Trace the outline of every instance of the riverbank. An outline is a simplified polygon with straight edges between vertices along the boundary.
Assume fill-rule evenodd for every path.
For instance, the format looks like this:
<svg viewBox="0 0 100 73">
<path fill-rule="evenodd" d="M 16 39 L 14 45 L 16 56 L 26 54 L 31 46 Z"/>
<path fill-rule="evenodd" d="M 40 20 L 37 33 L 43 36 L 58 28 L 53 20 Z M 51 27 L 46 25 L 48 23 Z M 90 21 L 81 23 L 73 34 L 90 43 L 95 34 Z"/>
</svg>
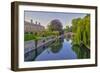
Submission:
<svg viewBox="0 0 100 73">
<path fill-rule="evenodd" d="M 38 39 L 37 46 L 35 44 L 35 40 L 25 41 L 24 46 L 24 53 L 26 53 L 32 50 L 42 46 L 43 45 L 47 44 L 47 43 L 55 41 L 55 40 L 60 38 L 64 36 L 61 36 L 63 35 L 56 37 L 50 37 L 52 36 L 39 40 Z"/>
</svg>

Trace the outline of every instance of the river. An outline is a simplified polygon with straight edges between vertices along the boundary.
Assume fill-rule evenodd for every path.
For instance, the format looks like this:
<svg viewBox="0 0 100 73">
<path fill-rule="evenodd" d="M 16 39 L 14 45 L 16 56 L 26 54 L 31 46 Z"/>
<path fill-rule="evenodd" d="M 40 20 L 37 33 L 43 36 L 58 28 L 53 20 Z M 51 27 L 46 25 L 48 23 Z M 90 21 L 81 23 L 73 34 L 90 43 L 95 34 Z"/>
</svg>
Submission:
<svg viewBox="0 0 100 73">
<path fill-rule="evenodd" d="M 88 51 L 83 49 L 81 51 L 80 48 L 77 47 L 73 49 L 72 46 L 73 48 L 72 44 L 72 40 L 70 39 L 71 40 L 63 39 L 59 39 L 57 40 L 52 43 L 48 43 L 48 44 L 36 49 L 29 52 L 24 55 L 24 61 L 28 61 L 26 62 L 31 61 L 40 61 L 55 60 L 62 60 L 75 59 L 79 59 L 77 58 L 81 59 L 88 58 L 90 57 L 90 52 L 86 52 Z"/>
</svg>

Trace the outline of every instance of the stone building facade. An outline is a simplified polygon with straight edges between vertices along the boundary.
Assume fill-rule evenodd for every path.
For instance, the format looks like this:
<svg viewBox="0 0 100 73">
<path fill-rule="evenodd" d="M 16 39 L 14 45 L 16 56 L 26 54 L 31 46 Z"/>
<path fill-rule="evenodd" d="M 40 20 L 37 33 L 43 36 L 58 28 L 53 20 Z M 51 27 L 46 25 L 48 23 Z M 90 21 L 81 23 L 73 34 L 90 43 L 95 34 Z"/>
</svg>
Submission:
<svg viewBox="0 0 100 73">
<path fill-rule="evenodd" d="M 32 34 L 36 33 L 40 33 L 45 30 L 44 26 L 43 26 L 39 23 L 37 21 L 34 23 L 33 23 L 32 19 L 31 22 L 24 21 L 24 32 L 27 33 L 32 33 Z"/>
</svg>

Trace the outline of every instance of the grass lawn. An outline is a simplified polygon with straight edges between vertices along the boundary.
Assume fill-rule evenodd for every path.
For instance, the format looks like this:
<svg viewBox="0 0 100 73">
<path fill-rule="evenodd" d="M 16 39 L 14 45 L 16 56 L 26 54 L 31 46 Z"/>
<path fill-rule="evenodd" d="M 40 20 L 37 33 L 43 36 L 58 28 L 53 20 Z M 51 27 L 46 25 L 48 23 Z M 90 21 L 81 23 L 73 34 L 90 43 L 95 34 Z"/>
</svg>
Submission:
<svg viewBox="0 0 100 73">
<path fill-rule="evenodd" d="M 31 34 L 24 34 L 24 41 L 34 40 L 38 40 L 42 38 L 42 37 Z"/>
</svg>

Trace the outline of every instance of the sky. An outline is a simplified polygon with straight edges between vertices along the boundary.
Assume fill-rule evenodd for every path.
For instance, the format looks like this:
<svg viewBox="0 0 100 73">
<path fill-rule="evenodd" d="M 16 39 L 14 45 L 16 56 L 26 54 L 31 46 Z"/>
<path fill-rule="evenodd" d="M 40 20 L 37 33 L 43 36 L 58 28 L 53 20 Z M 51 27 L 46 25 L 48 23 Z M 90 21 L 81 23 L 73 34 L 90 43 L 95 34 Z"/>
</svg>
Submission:
<svg viewBox="0 0 100 73">
<path fill-rule="evenodd" d="M 71 13 L 57 12 L 46 12 L 40 11 L 42 12 L 36 11 L 24 11 L 24 20 L 30 22 L 31 22 L 31 18 L 32 19 L 34 24 L 37 20 L 38 24 L 40 21 L 40 24 L 46 28 L 49 23 L 53 20 L 56 19 L 60 20 L 61 24 L 62 23 L 64 29 L 66 26 L 71 26 L 72 24 L 71 25 L 72 19 L 77 18 L 82 18 L 87 15 L 85 14 L 87 13 Z"/>
</svg>

